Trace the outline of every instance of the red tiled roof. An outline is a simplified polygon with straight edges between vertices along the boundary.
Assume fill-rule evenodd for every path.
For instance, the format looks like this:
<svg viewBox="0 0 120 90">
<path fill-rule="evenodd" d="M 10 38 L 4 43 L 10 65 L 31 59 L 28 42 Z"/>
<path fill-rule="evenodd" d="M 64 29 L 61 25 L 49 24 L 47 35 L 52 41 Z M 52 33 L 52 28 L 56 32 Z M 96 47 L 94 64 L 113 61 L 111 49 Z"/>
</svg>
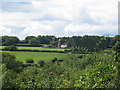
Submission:
<svg viewBox="0 0 120 90">
<path fill-rule="evenodd" d="M 67 45 L 67 43 L 63 43 L 62 45 Z"/>
</svg>

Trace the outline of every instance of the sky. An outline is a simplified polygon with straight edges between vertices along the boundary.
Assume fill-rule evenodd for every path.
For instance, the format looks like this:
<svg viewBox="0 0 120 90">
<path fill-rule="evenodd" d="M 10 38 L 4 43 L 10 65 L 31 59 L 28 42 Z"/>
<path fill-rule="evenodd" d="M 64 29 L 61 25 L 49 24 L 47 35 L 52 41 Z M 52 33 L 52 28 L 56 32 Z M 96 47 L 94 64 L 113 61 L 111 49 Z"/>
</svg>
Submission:
<svg viewBox="0 0 120 90">
<path fill-rule="evenodd" d="M 58 37 L 70 36 L 74 36 L 93 35 L 105 35 L 114 36 L 118 34 L 118 1 L 120 0 L 1 0 L 0 3 L 0 36 L 7 35 L 13 36 L 17 36 L 21 39 L 23 39 L 27 36 L 31 36 L 31 35 L 35 36 L 42 35 L 54 35 Z"/>
</svg>

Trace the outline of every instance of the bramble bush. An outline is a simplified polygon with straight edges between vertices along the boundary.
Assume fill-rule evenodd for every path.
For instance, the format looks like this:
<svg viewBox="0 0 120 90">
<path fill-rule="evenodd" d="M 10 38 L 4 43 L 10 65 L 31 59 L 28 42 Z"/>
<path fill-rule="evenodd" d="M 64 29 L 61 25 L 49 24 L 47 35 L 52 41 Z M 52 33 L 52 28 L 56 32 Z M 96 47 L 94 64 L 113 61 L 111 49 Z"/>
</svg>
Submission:
<svg viewBox="0 0 120 90">
<path fill-rule="evenodd" d="M 82 58 L 71 54 L 68 55 L 62 62 L 58 63 L 48 62 L 44 64 L 42 60 L 37 64 L 40 66 L 35 65 L 27 66 L 28 67 L 23 67 L 23 70 L 19 73 L 14 74 L 14 76 L 9 75 L 8 79 L 6 78 L 7 80 L 11 80 L 7 83 L 8 82 L 3 82 L 4 87 L 8 86 L 12 88 L 14 84 L 16 87 L 23 88 L 74 88 L 97 88 L 116 88 L 117 86 L 117 78 L 118 72 L 116 64 L 118 63 L 113 60 L 115 59 L 112 51 L 112 53 L 105 53 L 110 51 L 109 50 L 102 52 L 84 55 Z M 9 57 L 10 58 L 14 60 L 16 58 L 12 56 Z M 8 59 L 8 55 L 6 58 L 4 55 L 4 59 Z M 4 77 L 6 74 L 8 73 L 4 73 Z M 12 73 L 10 69 L 9 71 Z M 10 82 L 12 85 L 10 86 Z M 6 63 L 8 62 L 6 61 L 5 61 Z M 12 81 L 11 79 L 12 78 L 13 78 Z M 58 58 L 57 60 L 59 60 Z"/>
<path fill-rule="evenodd" d="M 26 59 L 26 63 L 34 63 L 34 60 L 32 59 Z"/>
<path fill-rule="evenodd" d="M 43 60 L 41 60 L 37 63 L 41 66 L 39 67 L 43 67 L 45 63 Z"/>
</svg>

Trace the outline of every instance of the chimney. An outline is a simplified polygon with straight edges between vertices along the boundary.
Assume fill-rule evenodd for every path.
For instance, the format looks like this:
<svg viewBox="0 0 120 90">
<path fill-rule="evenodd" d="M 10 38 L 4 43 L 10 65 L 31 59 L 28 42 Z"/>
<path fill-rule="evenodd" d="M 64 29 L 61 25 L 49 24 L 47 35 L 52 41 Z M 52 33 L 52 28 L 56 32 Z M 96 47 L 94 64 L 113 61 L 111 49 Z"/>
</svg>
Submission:
<svg viewBox="0 0 120 90">
<path fill-rule="evenodd" d="M 58 44 L 58 48 L 61 48 L 61 45 L 60 40 L 59 38 Z"/>
</svg>

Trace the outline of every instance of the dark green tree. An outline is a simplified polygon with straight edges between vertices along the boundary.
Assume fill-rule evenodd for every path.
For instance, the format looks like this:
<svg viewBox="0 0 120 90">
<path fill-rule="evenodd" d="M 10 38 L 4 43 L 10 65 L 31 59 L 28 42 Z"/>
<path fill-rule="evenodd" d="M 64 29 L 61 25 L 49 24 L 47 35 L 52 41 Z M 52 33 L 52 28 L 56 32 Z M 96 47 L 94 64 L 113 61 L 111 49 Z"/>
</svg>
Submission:
<svg viewBox="0 0 120 90">
<path fill-rule="evenodd" d="M 10 45 L 15 45 L 19 43 L 20 41 L 18 37 L 12 36 L 4 36 L 3 35 L 2 40 L 3 45 L 9 46 Z"/>
<path fill-rule="evenodd" d="M 32 39 L 36 39 L 36 37 L 34 36 L 28 36 L 26 37 L 24 42 L 29 43 L 30 40 Z"/>
<path fill-rule="evenodd" d="M 110 42 L 110 37 L 107 37 L 103 36 L 103 38 L 102 36 L 100 40 L 97 44 L 97 48 L 100 50 L 104 50 L 103 49 L 109 48 Z"/>
<path fill-rule="evenodd" d="M 118 42 L 116 41 L 120 41 L 120 35 L 116 35 L 115 37 L 111 38 L 111 46 L 116 46 L 114 45 Z"/>
<path fill-rule="evenodd" d="M 51 41 L 55 41 L 56 39 L 56 37 L 55 36 L 51 36 L 49 35 L 43 36 L 39 35 L 37 38 L 37 39 L 39 42 L 39 44 L 50 44 Z"/>
<path fill-rule="evenodd" d="M 30 39 L 28 43 L 29 43 L 30 46 L 38 46 L 38 42 L 36 38 L 31 38 L 33 39 Z"/>
</svg>

